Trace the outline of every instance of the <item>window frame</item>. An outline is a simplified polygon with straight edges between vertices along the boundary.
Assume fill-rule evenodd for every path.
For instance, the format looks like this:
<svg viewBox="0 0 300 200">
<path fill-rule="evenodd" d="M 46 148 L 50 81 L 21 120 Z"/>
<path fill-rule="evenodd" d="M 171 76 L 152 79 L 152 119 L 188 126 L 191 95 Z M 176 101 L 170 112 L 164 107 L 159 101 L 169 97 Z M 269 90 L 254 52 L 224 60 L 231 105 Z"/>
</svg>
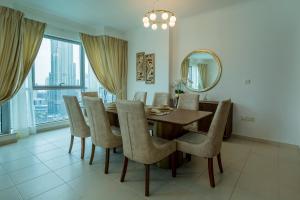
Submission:
<svg viewBox="0 0 300 200">
<path fill-rule="evenodd" d="M 77 85 L 71 86 L 65 86 L 61 85 L 55 86 L 46 85 L 42 86 L 35 85 L 35 65 L 33 62 L 32 71 L 32 86 L 33 90 L 54 90 L 73 89 L 78 89 L 85 90 L 85 54 L 83 46 L 81 42 L 67 39 L 57 37 L 48 35 L 44 35 L 43 38 L 49 39 L 51 40 L 55 40 L 63 42 L 67 42 L 73 44 L 79 45 L 80 49 L 79 48 L 80 60 L 80 85 L 76 86 Z"/>
</svg>

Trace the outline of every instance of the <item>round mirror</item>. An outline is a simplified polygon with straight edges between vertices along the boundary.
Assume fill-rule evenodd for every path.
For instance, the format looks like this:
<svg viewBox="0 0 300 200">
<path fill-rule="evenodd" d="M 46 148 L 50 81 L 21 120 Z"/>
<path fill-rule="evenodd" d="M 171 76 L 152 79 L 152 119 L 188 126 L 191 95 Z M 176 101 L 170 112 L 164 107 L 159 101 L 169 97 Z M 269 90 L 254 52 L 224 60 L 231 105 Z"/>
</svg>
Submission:
<svg viewBox="0 0 300 200">
<path fill-rule="evenodd" d="M 196 92 L 204 92 L 209 90 L 213 88 L 217 84 L 220 79 L 222 71 L 222 67 L 221 62 L 218 56 L 213 52 L 209 50 L 196 50 L 187 55 L 182 62 L 181 67 L 181 79 L 184 85 L 190 90 Z"/>
</svg>

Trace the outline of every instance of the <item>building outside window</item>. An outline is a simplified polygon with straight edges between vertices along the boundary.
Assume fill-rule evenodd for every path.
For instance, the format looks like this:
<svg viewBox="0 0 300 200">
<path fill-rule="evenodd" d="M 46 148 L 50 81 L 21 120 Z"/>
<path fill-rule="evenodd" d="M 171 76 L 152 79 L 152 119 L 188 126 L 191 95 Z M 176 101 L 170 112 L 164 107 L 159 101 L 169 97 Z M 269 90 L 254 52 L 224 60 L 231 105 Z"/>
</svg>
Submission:
<svg viewBox="0 0 300 200">
<path fill-rule="evenodd" d="M 68 118 L 63 99 L 63 95 L 68 95 L 77 96 L 80 102 L 81 100 L 81 91 L 98 91 L 99 95 L 105 103 L 110 102 L 115 100 L 115 96 L 111 94 L 100 85 L 91 68 L 82 46 L 80 42 L 69 41 L 51 37 L 45 37 L 42 42 L 39 52 L 36 58 L 32 69 L 33 105 L 35 121 L 36 125 L 55 122 L 65 120 Z"/>
</svg>

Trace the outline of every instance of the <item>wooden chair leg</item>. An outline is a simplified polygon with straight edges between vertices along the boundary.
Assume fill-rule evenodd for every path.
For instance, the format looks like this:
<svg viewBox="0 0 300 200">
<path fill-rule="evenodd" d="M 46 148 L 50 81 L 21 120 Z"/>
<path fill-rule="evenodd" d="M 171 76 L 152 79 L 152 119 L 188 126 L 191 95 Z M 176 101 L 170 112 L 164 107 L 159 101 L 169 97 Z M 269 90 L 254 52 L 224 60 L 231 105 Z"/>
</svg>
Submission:
<svg viewBox="0 0 300 200">
<path fill-rule="evenodd" d="M 91 153 L 89 165 L 90 164 L 91 166 L 94 158 L 95 149 L 95 146 L 96 145 L 92 144 L 92 148 Z"/>
<path fill-rule="evenodd" d="M 220 172 L 221 173 L 223 173 L 223 170 L 221 158 L 221 154 L 219 153 L 217 156 L 218 164 Z"/>
<path fill-rule="evenodd" d="M 208 158 L 208 170 L 210 183 L 211 187 L 215 188 L 213 187 L 215 187 L 214 175 L 213 162 L 213 158 Z"/>
<path fill-rule="evenodd" d="M 125 177 L 127 170 L 128 162 L 128 158 L 126 157 L 124 157 L 124 160 L 122 172 L 120 182 L 124 182 Z"/>
<path fill-rule="evenodd" d="M 104 173 L 107 174 L 108 174 L 109 164 L 110 150 L 109 148 L 106 148 L 106 154 L 105 165 L 105 169 Z"/>
<path fill-rule="evenodd" d="M 74 136 L 72 134 L 71 136 L 70 144 L 69 148 L 69 152 L 67 153 L 71 153 L 73 145 L 74 140 Z"/>
<path fill-rule="evenodd" d="M 113 148 L 113 153 L 117 153 L 116 148 Z"/>
<path fill-rule="evenodd" d="M 85 138 L 81 138 L 81 159 L 84 159 L 85 149 Z"/>
<path fill-rule="evenodd" d="M 173 153 L 172 156 L 172 177 L 176 177 L 176 173 L 177 163 L 177 151 Z"/>
<path fill-rule="evenodd" d="M 149 181 L 150 169 L 150 165 L 146 164 L 145 165 L 145 196 L 147 196 L 148 198 L 149 194 Z"/>
</svg>

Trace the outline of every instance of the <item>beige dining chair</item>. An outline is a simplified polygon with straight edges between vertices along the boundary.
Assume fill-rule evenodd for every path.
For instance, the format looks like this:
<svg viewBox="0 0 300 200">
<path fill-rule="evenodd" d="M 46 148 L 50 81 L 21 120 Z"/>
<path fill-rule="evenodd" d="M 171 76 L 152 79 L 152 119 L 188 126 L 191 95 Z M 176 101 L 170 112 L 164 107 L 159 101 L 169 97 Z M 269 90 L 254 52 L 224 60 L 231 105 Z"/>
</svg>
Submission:
<svg viewBox="0 0 300 200">
<path fill-rule="evenodd" d="M 177 107 L 179 109 L 195 110 L 199 110 L 199 94 L 196 94 L 190 93 L 188 94 L 180 94 L 179 97 Z M 187 130 L 190 131 L 197 131 L 198 127 L 198 122 L 194 122 L 194 123 L 188 125 L 183 128 Z"/>
<path fill-rule="evenodd" d="M 154 96 L 152 106 L 162 106 L 166 105 L 169 106 L 170 104 L 170 95 L 169 93 L 157 92 L 159 93 L 155 93 Z"/>
<path fill-rule="evenodd" d="M 71 138 L 69 150 L 70 154 L 73 146 L 74 137 L 80 137 L 81 139 L 81 159 L 85 158 L 84 157 L 85 149 L 85 138 L 90 136 L 90 130 L 85 120 L 77 98 L 76 96 L 63 96 L 63 97 L 68 115 L 70 124 Z"/>
<path fill-rule="evenodd" d="M 231 104 L 231 100 L 227 100 L 219 103 L 213 119 L 208 132 L 207 135 L 204 135 L 196 133 L 188 133 L 177 139 L 176 140 L 177 146 L 177 150 L 183 152 L 208 159 L 208 168 L 210 183 L 211 187 L 215 187 L 214 175 L 213 166 L 213 157 L 217 157 L 219 168 L 221 173 L 223 173 L 220 150 L 221 150 L 223 136 Z"/>
<path fill-rule="evenodd" d="M 189 94 L 180 94 L 179 97 L 177 107 L 179 109 L 195 110 L 199 110 L 199 94 L 195 94 L 191 93 Z"/>
<path fill-rule="evenodd" d="M 174 141 L 170 141 L 148 135 L 148 131 L 147 122 L 145 114 L 144 105 L 142 102 L 132 101 L 117 101 L 117 108 L 119 121 L 122 134 L 123 144 L 124 161 L 122 173 L 120 181 L 124 182 L 126 171 L 127 171 L 128 159 L 145 165 L 145 196 L 149 196 L 149 183 L 150 165 L 156 163 L 169 156 L 172 155 L 172 176 L 175 177 L 176 175 L 176 144 Z"/>
<path fill-rule="evenodd" d="M 81 92 L 82 101 L 84 108 L 83 107 L 84 115 L 87 116 L 86 107 L 85 109 L 86 103 L 85 105 L 84 97 L 98 97 L 98 92 L 94 91 L 89 91 L 91 92 Z"/>
<path fill-rule="evenodd" d="M 147 92 L 136 92 L 134 95 L 134 96 L 133 100 L 136 101 L 140 101 L 144 103 L 146 106 Z"/>
<path fill-rule="evenodd" d="M 122 146 L 122 140 L 121 136 L 120 131 L 116 129 L 112 129 L 103 103 L 102 101 L 103 100 L 96 97 L 84 97 L 84 100 L 86 104 L 86 108 L 90 126 L 92 143 L 92 148 L 90 160 L 89 164 L 91 165 L 93 161 L 95 152 L 95 147 L 98 146 L 105 148 L 106 152 L 105 161 L 105 166 L 104 173 L 106 174 L 108 173 L 109 165 L 110 149 Z"/>
</svg>

